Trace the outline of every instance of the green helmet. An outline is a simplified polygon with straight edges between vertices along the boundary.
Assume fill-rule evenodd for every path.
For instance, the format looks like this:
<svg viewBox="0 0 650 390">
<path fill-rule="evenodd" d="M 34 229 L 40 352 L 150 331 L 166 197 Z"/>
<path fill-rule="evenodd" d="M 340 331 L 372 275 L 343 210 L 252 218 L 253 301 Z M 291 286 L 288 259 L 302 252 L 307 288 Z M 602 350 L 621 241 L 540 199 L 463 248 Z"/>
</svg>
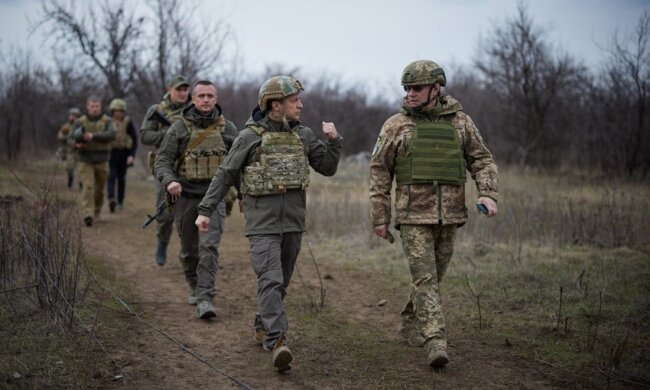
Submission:
<svg viewBox="0 0 650 390">
<path fill-rule="evenodd" d="M 82 115 L 82 113 L 80 109 L 76 107 L 69 108 L 68 115 L 74 115 L 78 116 L 78 117 Z"/>
<path fill-rule="evenodd" d="M 284 97 L 298 93 L 305 89 L 300 81 L 289 76 L 274 76 L 263 83 L 259 92 L 259 106 L 262 112 L 266 110 L 266 106 L 269 101 L 282 99 Z"/>
<path fill-rule="evenodd" d="M 126 102 L 122 99 L 116 98 L 111 101 L 109 105 L 109 110 L 112 111 L 118 111 L 116 110 L 122 111 L 126 111 L 127 107 Z"/>
<path fill-rule="evenodd" d="M 427 85 L 431 85 L 437 82 L 442 86 L 445 86 L 446 80 L 444 70 L 435 62 L 428 60 L 419 60 L 411 63 L 406 66 L 402 74 L 401 82 L 402 86 Z"/>
</svg>

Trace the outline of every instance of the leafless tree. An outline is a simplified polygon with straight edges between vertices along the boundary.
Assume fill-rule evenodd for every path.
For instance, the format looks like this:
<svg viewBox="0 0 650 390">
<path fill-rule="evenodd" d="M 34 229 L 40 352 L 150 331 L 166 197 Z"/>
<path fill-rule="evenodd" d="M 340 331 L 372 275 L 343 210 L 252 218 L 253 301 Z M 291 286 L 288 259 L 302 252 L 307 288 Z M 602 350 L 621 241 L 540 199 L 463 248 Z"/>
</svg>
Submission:
<svg viewBox="0 0 650 390">
<path fill-rule="evenodd" d="M 104 0 L 100 3 L 95 2 L 79 5 L 73 0 L 66 3 L 60 0 L 42 2 L 42 19 L 34 28 L 46 28 L 51 37 L 59 42 L 60 49 L 74 48 L 75 61 L 90 61 L 104 76 L 113 96 L 125 97 L 132 87 L 139 64 L 140 38 L 143 32 L 142 25 L 144 18 L 135 14 L 134 8 L 127 6 L 126 0 L 114 1 Z"/>
<path fill-rule="evenodd" d="M 48 97 L 52 95 L 50 90 L 51 80 L 48 75 L 41 66 L 33 61 L 31 53 L 24 51 L 11 49 L 1 57 L 8 60 L 0 68 L 0 136 L 2 140 L 4 157 L 8 160 L 14 160 L 18 158 L 24 145 L 28 146 L 28 150 L 37 153 L 43 145 L 48 145 L 48 140 L 39 139 L 40 130 L 47 125 L 47 118 L 40 115 L 35 115 L 37 111 L 42 113 L 47 111 L 46 103 Z M 54 144 L 53 137 L 50 143 Z"/>
<path fill-rule="evenodd" d="M 540 150 L 544 140 L 563 133 L 550 134 L 554 130 L 562 130 L 550 126 L 550 118 L 553 114 L 553 109 L 559 106 L 557 98 L 563 95 L 563 89 L 575 84 L 579 68 L 568 54 L 558 54 L 544 39 L 544 32 L 535 26 L 524 4 L 520 3 L 517 9 L 517 15 L 502 27 L 497 26 L 489 38 L 482 45 L 479 59 L 475 63 L 486 83 L 486 90 L 494 94 L 494 101 L 495 116 L 499 118 L 498 125 L 510 144 L 516 157 L 515 162 L 521 167 L 530 162 L 532 151 Z"/>
<path fill-rule="evenodd" d="M 609 61 L 605 68 L 604 85 L 609 98 L 604 104 L 608 106 L 607 129 L 610 136 L 609 145 L 615 146 L 618 153 L 618 163 L 622 165 L 629 176 L 639 172 L 645 177 L 650 169 L 650 32 L 650 14 L 646 11 L 639 19 L 635 31 L 628 39 L 622 38 L 615 32 L 609 50 Z"/>
</svg>

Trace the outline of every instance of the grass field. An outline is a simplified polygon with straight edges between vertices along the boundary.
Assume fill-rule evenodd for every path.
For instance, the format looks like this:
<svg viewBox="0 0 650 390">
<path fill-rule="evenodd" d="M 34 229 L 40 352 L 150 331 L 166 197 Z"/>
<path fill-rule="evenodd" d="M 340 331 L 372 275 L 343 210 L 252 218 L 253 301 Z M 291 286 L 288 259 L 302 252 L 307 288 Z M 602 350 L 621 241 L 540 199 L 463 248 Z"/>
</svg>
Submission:
<svg viewBox="0 0 650 390">
<path fill-rule="evenodd" d="M 448 330 L 453 334 L 452 347 L 463 338 L 484 349 L 498 347 L 544 367 L 543 374 L 562 387 L 612 388 L 650 385 L 650 293 L 650 224 L 650 187 L 644 183 L 590 179 L 503 170 L 498 216 L 489 220 L 473 211 L 475 191 L 471 182 L 466 186 L 470 220 L 458 233 L 454 257 L 441 286 Z M 79 218 L 66 217 L 74 207 L 67 194 L 61 201 L 54 192 L 44 192 L 52 165 L 49 161 L 20 166 L 20 180 L 7 169 L 0 170 L 0 196 L 21 196 L 20 213 L 7 218 L 10 208 L 4 204 L 0 250 L 14 255 L 19 227 L 45 233 L 19 236 L 28 245 L 50 248 L 50 258 L 69 258 L 64 269 L 77 270 L 75 289 L 62 295 L 67 299 L 39 300 L 39 293 L 51 291 L 34 288 L 6 291 L 14 286 L 30 285 L 34 274 L 29 262 L 10 269 L 7 257 L 3 257 L 0 302 L 0 338 L 4 349 L 0 357 L 1 383 L 15 387 L 102 387 L 118 371 L 105 348 L 128 348 L 133 319 L 89 277 L 95 274 L 102 283 L 128 295 L 126 281 L 116 279 L 102 258 L 88 258 L 79 266 L 69 254 L 77 252 Z M 329 377 L 363 388 L 405 388 L 404 372 L 387 370 L 395 359 L 406 361 L 420 359 L 412 351 L 391 341 L 394 331 L 369 322 L 362 315 L 369 302 L 356 302 L 343 291 L 327 291 L 323 307 L 314 310 L 319 293 L 308 258 L 312 255 L 324 269 L 334 270 L 334 278 L 342 279 L 342 273 L 363 278 L 356 287 L 368 290 L 366 297 L 406 298 L 410 281 L 398 234 L 393 245 L 373 235 L 368 212 L 368 167 L 362 164 L 342 164 L 336 176 L 328 179 L 312 173 L 308 196 L 308 228 L 299 265 L 286 304 L 301 344 L 319 347 L 316 363 L 337 350 L 338 364 L 326 368 L 319 364 L 302 366 L 306 378 L 320 378 L 326 384 Z M 79 316 L 68 325 L 62 303 L 73 299 Z M 134 190 L 150 192 L 150 183 L 138 182 L 146 173 L 129 175 Z M 150 199 L 130 199 L 132 208 L 150 210 Z M 464 365 L 457 365 L 458 374 L 443 375 L 441 380 L 462 380 Z M 416 378 L 430 377 L 416 365 L 412 372 Z M 399 310 L 393 309 L 385 315 L 398 318 Z M 49 226 L 50 230 L 37 230 L 40 225 Z"/>
<path fill-rule="evenodd" d="M 474 211 L 475 189 L 472 181 L 467 184 L 467 206 L 470 211 L 470 220 L 458 233 L 454 257 L 441 287 L 444 300 L 456 302 L 456 307 L 446 307 L 448 326 L 459 327 L 482 338 L 512 346 L 525 356 L 547 364 L 562 383 L 580 383 L 601 386 L 605 383 L 648 384 L 650 380 L 650 293 L 650 185 L 636 182 L 589 180 L 583 178 L 522 173 L 507 169 L 501 173 L 499 215 L 489 220 Z M 313 175 L 308 197 L 309 217 L 309 237 L 316 241 L 315 250 L 326 258 L 335 258 L 344 268 L 377 270 L 377 289 L 402 288 L 406 297 L 410 279 L 399 241 L 391 245 L 373 235 L 368 216 L 368 169 L 366 165 L 345 165 L 333 180 Z"/>
</svg>

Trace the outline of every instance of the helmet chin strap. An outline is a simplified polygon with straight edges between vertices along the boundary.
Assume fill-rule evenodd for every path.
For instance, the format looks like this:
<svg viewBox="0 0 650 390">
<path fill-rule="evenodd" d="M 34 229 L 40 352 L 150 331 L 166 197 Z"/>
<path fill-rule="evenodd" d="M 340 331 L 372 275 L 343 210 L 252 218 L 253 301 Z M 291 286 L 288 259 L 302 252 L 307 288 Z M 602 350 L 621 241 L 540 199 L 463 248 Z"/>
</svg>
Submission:
<svg viewBox="0 0 650 390">
<path fill-rule="evenodd" d="M 427 106 L 438 97 L 438 94 L 432 97 L 431 95 L 434 90 L 435 84 L 431 84 L 428 95 L 427 100 L 419 105 L 411 109 L 414 111 L 418 112 L 422 110 L 423 108 Z"/>
</svg>

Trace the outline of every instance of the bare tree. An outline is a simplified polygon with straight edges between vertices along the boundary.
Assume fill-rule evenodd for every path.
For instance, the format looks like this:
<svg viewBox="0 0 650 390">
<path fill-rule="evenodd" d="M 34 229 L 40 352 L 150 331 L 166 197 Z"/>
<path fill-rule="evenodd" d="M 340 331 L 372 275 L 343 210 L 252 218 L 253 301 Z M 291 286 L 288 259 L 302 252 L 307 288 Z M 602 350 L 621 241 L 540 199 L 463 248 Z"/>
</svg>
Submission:
<svg viewBox="0 0 650 390">
<path fill-rule="evenodd" d="M 42 2 L 43 19 L 34 28 L 44 27 L 48 29 L 50 36 L 59 41 L 62 50 L 71 45 L 80 54 L 79 59 L 89 60 L 104 76 L 113 96 L 124 96 L 131 90 L 139 63 L 139 40 L 142 34 L 143 17 L 136 14 L 133 8 L 127 7 L 125 0 L 114 2 L 104 0 L 100 3 L 84 3 L 84 6 L 78 6 L 73 0 L 65 4 L 59 0 Z"/>
<path fill-rule="evenodd" d="M 19 157 L 22 150 L 27 146 L 29 150 L 37 154 L 42 146 L 56 144 L 55 136 L 50 140 L 41 138 L 41 130 L 49 126 L 47 115 L 34 115 L 47 112 L 47 98 L 52 96 L 51 86 L 53 81 L 40 65 L 34 62 L 30 52 L 19 50 L 11 50 L 0 56 L 8 61 L 0 66 L 0 136 L 2 140 L 4 157 L 8 160 L 14 160 Z"/>
<path fill-rule="evenodd" d="M 155 43 L 155 51 L 150 54 L 155 59 L 153 69 L 148 70 L 156 73 L 159 90 L 164 90 L 165 85 L 174 74 L 182 74 L 191 79 L 202 73 L 214 70 L 215 65 L 221 63 L 231 35 L 229 26 L 225 21 L 212 18 L 203 18 L 200 14 L 200 9 L 194 1 L 166 0 L 150 0 L 148 4 L 154 16 L 151 20 L 154 27 L 155 35 L 151 38 Z"/>
<path fill-rule="evenodd" d="M 650 169 L 650 59 L 650 14 L 646 12 L 640 17 L 633 35 L 627 39 L 622 39 L 615 33 L 609 51 L 610 59 L 605 68 L 604 85 L 610 98 L 604 102 L 608 107 L 608 130 L 610 145 L 615 145 L 619 155 L 617 159 L 629 176 L 639 171 L 644 178 Z"/>
<path fill-rule="evenodd" d="M 544 33 L 534 25 L 525 5 L 519 3 L 517 10 L 517 16 L 507 22 L 504 27 L 495 27 L 493 34 L 483 44 L 479 58 L 475 63 L 484 78 L 487 90 L 495 94 L 494 104 L 495 113 L 499 120 L 498 126 L 511 145 L 519 166 L 523 166 L 530 162 L 533 151 L 548 150 L 541 147 L 544 141 L 550 138 L 557 144 L 557 136 L 562 136 L 561 132 L 552 135 L 553 130 L 560 130 L 549 125 L 553 107 L 559 107 L 557 98 L 563 94 L 563 89 L 575 84 L 579 69 L 572 58 L 567 55 L 556 54 L 550 45 L 544 41 Z"/>
</svg>

